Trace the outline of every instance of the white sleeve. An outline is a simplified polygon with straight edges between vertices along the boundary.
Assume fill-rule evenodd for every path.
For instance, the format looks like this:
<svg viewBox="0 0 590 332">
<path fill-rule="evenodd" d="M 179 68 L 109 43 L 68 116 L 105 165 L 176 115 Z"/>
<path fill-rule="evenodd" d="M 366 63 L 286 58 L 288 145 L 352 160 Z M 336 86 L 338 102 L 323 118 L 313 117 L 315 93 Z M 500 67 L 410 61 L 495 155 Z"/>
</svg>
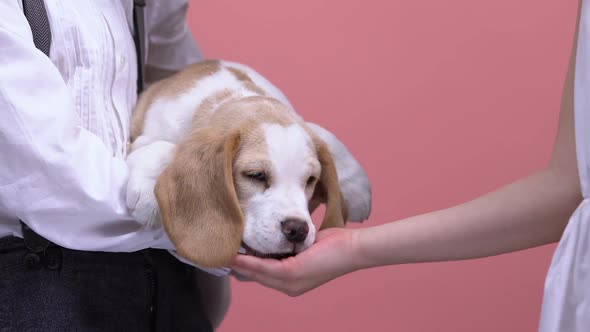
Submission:
<svg viewBox="0 0 590 332">
<path fill-rule="evenodd" d="M 22 219 L 34 230 L 48 239 L 65 247 L 83 250 L 130 251 L 149 243 L 160 242 L 163 247 L 171 247 L 162 231 L 140 231 L 128 213 L 124 197 L 128 173 L 128 169 L 124 160 L 113 156 L 101 140 L 90 132 L 82 128 L 65 83 L 56 67 L 47 56 L 35 48 L 29 26 L 18 5 L 15 1 L 0 3 L 0 92 L 0 211 L 2 215 Z"/>
<path fill-rule="evenodd" d="M 165 1 L 148 1 L 146 8 L 146 32 L 148 37 L 146 66 L 171 71 L 176 71 L 180 70 L 188 65 L 203 60 L 203 55 L 187 23 L 188 0 L 167 0 Z"/>
</svg>

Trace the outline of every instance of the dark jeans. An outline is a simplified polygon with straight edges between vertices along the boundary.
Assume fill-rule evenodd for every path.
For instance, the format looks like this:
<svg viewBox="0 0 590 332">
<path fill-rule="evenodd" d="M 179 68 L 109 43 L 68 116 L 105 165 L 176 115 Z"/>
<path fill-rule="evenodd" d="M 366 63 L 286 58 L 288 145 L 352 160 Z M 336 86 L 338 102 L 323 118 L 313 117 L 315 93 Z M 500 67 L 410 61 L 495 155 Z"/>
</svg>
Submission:
<svg viewBox="0 0 590 332">
<path fill-rule="evenodd" d="M 51 244 L 44 253 L 36 254 L 29 250 L 21 238 L 7 237 L 0 239 L 0 331 L 162 331 L 212 331 L 211 325 L 204 315 L 200 297 L 192 274 L 194 270 L 176 259 L 164 250 L 149 249 L 131 253 L 86 252 L 66 249 Z"/>
</svg>

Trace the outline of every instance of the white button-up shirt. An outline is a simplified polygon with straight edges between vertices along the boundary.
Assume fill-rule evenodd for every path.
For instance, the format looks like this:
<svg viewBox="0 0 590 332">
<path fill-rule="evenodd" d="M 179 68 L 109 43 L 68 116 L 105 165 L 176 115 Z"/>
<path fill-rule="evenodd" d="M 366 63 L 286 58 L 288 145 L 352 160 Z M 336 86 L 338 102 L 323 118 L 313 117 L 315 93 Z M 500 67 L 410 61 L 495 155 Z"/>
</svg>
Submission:
<svg viewBox="0 0 590 332">
<path fill-rule="evenodd" d="M 168 249 L 174 249 L 163 229 L 143 230 L 130 216 L 125 203 L 126 185 L 129 171 L 124 159 L 128 140 L 130 119 L 136 100 L 137 65 L 133 39 L 132 0 L 55 0 L 45 1 L 52 34 L 50 58 L 35 48 L 29 25 L 23 14 L 21 0 L 2 0 L 0 7 L 0 237 L 11 235 L 21 236 L 19 219 L 24 220 L 33 230 L 55 243 L 71 249 L 98 251 L 133 251 L 150 247 Z M 188 0 L 150 0 L 146 6 L 147 65 L 164 70 L 178 70 L 191 63 L 201 60 L 201 53 L 185 21 Z"/>
</svg>

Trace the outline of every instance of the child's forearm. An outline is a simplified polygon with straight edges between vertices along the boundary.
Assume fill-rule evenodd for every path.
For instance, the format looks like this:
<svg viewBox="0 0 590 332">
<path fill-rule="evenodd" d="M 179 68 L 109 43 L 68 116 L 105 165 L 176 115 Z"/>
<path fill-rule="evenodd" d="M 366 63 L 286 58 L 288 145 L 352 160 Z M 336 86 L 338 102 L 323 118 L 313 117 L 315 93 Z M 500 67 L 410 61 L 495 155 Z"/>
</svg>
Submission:
<svg viewBox="0 0 590 332">
<path fill-rule="evenodd" d="M 569 217 L 581 200 L 579 185 L 555 171 L 547 169 L 467 203 L 450 208 L 375 227 L 359 230 L 355 241 L 359 254 L 359 265 L 367 267 L 396 264 L 457 260 L 484 257 L 520 250 L 558 241 Z"/>
</svg>

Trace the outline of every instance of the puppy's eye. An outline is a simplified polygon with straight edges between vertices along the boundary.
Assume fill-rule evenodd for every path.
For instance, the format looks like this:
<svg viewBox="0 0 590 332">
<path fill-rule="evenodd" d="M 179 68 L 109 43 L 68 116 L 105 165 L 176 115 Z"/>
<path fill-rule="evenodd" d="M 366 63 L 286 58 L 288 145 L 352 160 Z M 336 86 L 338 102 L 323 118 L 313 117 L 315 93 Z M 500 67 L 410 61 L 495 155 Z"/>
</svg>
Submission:
<svg viewBox="0 0 590 332">
<path fill-rule="evenodd" d="M 251 173 L 246 173 L 246 176 L 250 178 L 258 181 L 265 182 L 267 179 L 266 174 L 263 172 L 249 172 Z"/>
<path fill-rule="evenodd" d="M 308 178 L 307 183 L 308 186 L 314 184 L 316 180 L 316 177 L 312 176 Z"/>
</svg>

